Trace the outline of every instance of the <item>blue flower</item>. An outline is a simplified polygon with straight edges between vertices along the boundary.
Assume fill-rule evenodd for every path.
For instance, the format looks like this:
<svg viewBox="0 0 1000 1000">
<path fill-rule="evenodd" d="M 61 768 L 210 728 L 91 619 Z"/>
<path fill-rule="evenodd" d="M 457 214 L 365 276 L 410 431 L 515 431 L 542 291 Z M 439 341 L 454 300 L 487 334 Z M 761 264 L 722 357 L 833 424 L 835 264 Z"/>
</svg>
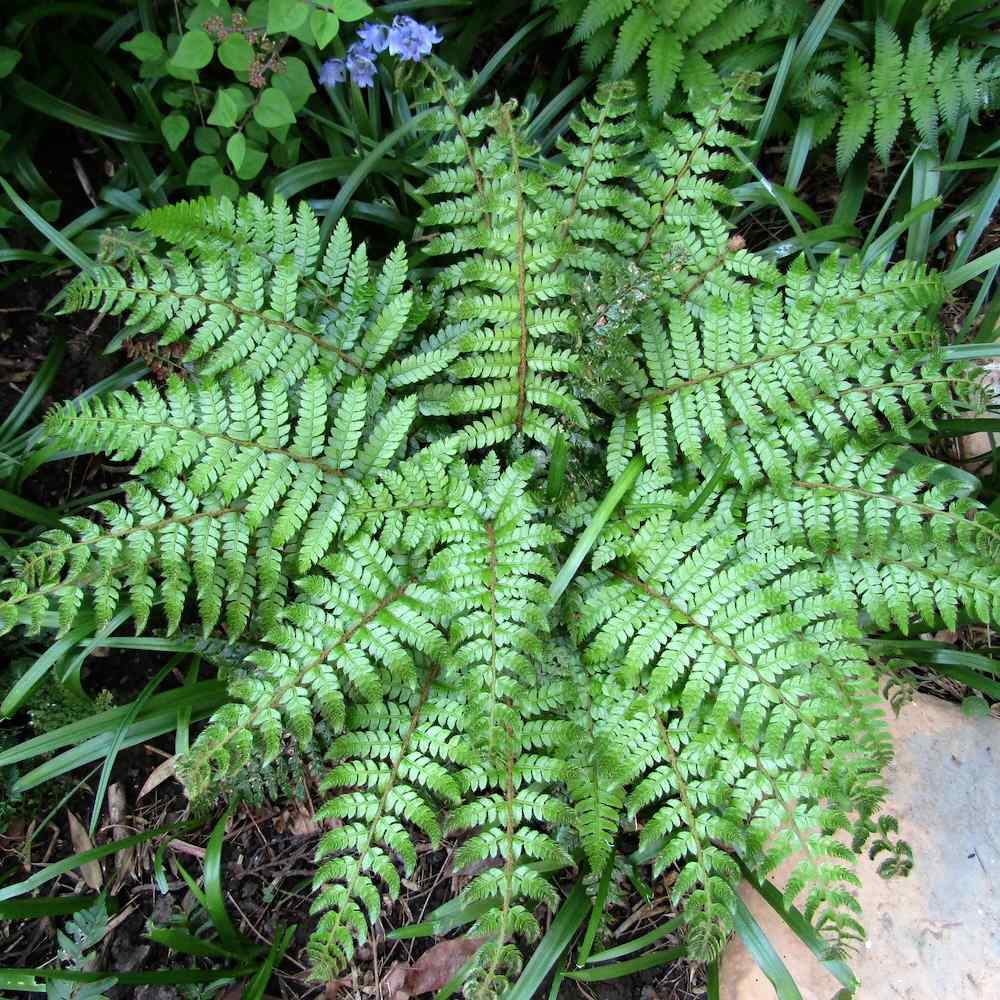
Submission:
<svg viewBox="0 0 1000 1000">
<path fill-rule="evenodd" d="M 406 61 L 418 62 L 432 51 L 433 46 L 443 41 L 443 37 L 435 26 L 422 25 L 412 17 L 401 15 L 394 18 L 390 27 L 372 22 L 364 22 L 358 31 L 358 39 L 347 50 L 346 59 L 331 59 L 323 63 L 319 75 L 319 82 L 325 86 L 332 86 L 350 78 L 358 87 L 365 88 L 373 86 L 377 73 L 376 57 L 386 50 Z"/>
<path fill-rule="evenodd" d="M 346 65 L 352 80 L 358 87 L 365 88 L 373 86 L 377 70 L 374 60 L 374 52 L 362 42 L 356 42 L 348 49 Z"/>
<path fill-rule="evenodd" d="M 405 61 L 419 62 L 425 56 L 431 52 L 433 46 L 444 39 L 435 27 L 422 25 L 410 17 L 401 15 L 394 18 L 388 34 L 388 48 L 390 53 L 398 56 Z"/>
<path fill-rule="evenodd" d="M 342 82 L 346 79 L 347 73 L 347 68 L 343 59 L 331 59 L 324 62 L 320 70 L 318 78 L 320 84 L 324 86 L 332 86 Z"/>
<path fill-rule="evenodd" d="M 382 53 L 389 45 L 389 29 L 386 25 L 364 22 L 358 31 L 358 36 L 363 44 L 374 53 Z"/>
<path fill-rule="evenodd" d="M 445 38 L 434 25 L 424 26 L 424 36 L 427 47 L 428 54 L 433 46 L 433 45 L 441 43 Z"/>
</svg>

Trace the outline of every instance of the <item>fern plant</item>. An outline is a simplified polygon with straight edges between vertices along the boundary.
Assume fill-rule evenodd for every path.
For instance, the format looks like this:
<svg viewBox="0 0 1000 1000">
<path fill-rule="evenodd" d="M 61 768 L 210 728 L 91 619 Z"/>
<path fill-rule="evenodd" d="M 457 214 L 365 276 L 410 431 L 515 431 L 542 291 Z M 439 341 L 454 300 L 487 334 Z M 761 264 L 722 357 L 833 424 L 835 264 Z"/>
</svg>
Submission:
<svg viewBox="0 0 1000 1000">
<path fill-rule="evenodd" d="M 921 17 L 906 35 L 887 21 L 879 17 L 864 35 L 864 49 L 841 44 L 822 50 L 789 95 L 794 106 L 815 118 L 817 140 L 836 131 L 837 170 L 843 172 L 869 137 L 884 164 L 905 125 L 910 125 L 919 141 L 936 149 L 940 134 L 952 135 L 963 119 L 978 122 L 979 116 L 1000 102 L 1000 59 L 990 56 L 986 47 L 959 45 L 963 38 L 933 18 Z"/>
<path fill-rule="evenodd" d="M 4 628 L 68 629 L 84 608 L 106 621 L 127 602 L 137 626 L 241 639 L 241 653 L 220 660 L 232 700 L 211 719 L 177 768 L 193 799 L 209 799 L 244 770 L 331 733 L 320 817 L 340 821 L 318 844 L 311 964 L 320 979 L 342 970 L 416 863 L 418 841 L 457 840 L 456 865 L 471 875 L 461 897 L 480 913 L 469 933 L 482 942 L 464 985 L 468 997 L 498 996 L 520 973 L 523 944 L 539 936 L 541 908 L 557 904 L 556 872 L 601 870 L 636 829 L 657 874 L 673 867 L 692 957 L 714 959 L 732 926 L 741 862 L 762 878 L 795 851 L 801 856 L 784 890 L 839 950 L 862 935 L 851 861 L 881 824 L 882 770 L 892 754 L 865 632 L 994 618 L 1000 610 L 994 516 L 906 461 L 915 434 L 976 402 L 977 373 L 943 361 L 933 314 L 943 295 L 938 278 L 910 264 L 869 268 L 832 256 L 817 271 L 798 260 L 784 273 L 748 251 L 722 220 L 726 176 L 754 104 L 742 90 L 685 118 L 644 125 L 629 83 L 610 84 L 585 103 L 553 156 L 541 156 L 512 103 L 471 110 L 464 81 L 440 75 L 427 82 L 424 251 L 437 261 L 426 291 L 410 285 L 402 249 L 373 269 L 342 223 L 323 248 L 309 207 L 201 201 L 155 211 L 138 222 L 151 244 L 76 280 L 67 307 L 100 308 L 188 350 L 177 379 L 52 411 L 46 431 L 62 447 L 99 449 L 134 465 L 124 504 L 104 504 L 22 549 L 0 608 Z"/>
<path fill-rule="evenodd" d="M 73 972 L 92 972 L 97 959 L 92 952 L 108 933 L 109 918 L 105 898 L 102 894 L 91 906 L 79 911 L 62 929 L 56 932 L 60 961 L 63 967 Z M 55 979 L 48 982 L 45 993 L 52 1000 L 108 1000 L 104 991 L 116 986 L 117 979 L 113 976 L 89 982 L 77 982 Z"/>
<path fill-rule="evenodd" d="M 808 116 L 815 145 L 836 135 L 837 168 L 842 173 L 870 138 L 883 164 L 905 125 L 911 125 L 918 141 L 934 145 L 941 133 L 953 135 L 961 122 L 977 118 L 1000 102 L 1000 62 L 983 42 L 985 32 L 996 25 L 996 12 L 983 2 L 960 6 L 934 2 L 922 5 L 844 4 L 806 63 L 794 69 L 787 81 L 773 129 L 793 131 L 800 117 Z M 790 36 L 805 29 L 815 14 L 810 5 L 792 0 L 731 0 L 701 5 L 682 0 L 536 0 L 536 7 L 554 7 L 552 30 L 570 30 L 570 41 L 583 44 L 583 63 L 592 70 L 607 62 L 607 75 L 617 80 L 631 74 L 641 79 L 654 115 L 669 107 L 678 85 L 696 103 L 722 94 L 727 75 L 756 70 L 770 79 Z"/>
<path fill-rule="evenodd" d="M 760 41 L 775 37 L 786 37 L 807 17 L 809 6 L 800 0 L 723 0 L 707 4 L 678 0 L 659 3 L 648 0 L 535 0 L 535 8 L 555 7 L 551 28 L 557 31 L 571 29 L 571 42 L 583 45 L 583 64 L 594 69 L 609 59 L 610 75 L 618 80 L 640 65 L 653 111 L 659 113 L 665 109 L 679 81 L 687 92 L 720 91 L 719 59 L 751 40 Z"/>
</svg>

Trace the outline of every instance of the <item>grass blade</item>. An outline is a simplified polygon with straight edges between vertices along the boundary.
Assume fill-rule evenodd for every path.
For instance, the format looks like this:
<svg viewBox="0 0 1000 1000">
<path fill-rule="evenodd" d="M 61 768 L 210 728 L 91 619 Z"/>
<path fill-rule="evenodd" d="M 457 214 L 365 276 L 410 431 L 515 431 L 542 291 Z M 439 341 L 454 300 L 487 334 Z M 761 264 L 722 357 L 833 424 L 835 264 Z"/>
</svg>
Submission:
<svg viewBox="0 0 1000 1000">
<path fill-rule="evenodd" d="M 427 108 L 390 133 L 366 155 L 345 180 L 325 215 L 321 232 L 321 245 L 325 246 L 333 229 L 356 191 L 387 152 L 391 149 L 402 139 L 414 131 L 419 122 L 431 112 L 433 108 Z"/>
<path fill-rule="evenodd" d="M 62 526 L 60 517 L 49 510 L 19 496 L 0 489 L 0 510 L 4 511 L 24 520 L 50 528 L 58 528 Z"/>
<path fill-rule="evenodd" d="M 791 61 L 789 81 L 792 86 L 798 82 L 827 33 L 844 0 L 825 0 L 804 32 Z"/>
<path fill-rule="evenodd" d="M 42 114 L 58 119 L 85 131 L 126 142 L 158 144 L 161 138 L 149 130 L 99 117 L 83 110 L 50 94 L 26 80 L 20 79 L 15 82 L 13 89 L 15 96 L 21 103 Z"/>
<path fill-rule="evenodd" d="M 755 962 L 774 987 L 778 1000 L 802 1000 L 802 996 L 786 966 L 761 928 L 741 898 L 734 894 L 735 907 L 734 920 L 735 930 Z"/>
<path fill-rule="evenodd" d="M 582 880 L 578 880 L 573 889 L 563 903 L 546 933 L 530 958 L 517 982 L 504 996 L 504 1000 L 532 1000 L 549 973 L 554 967 L 586 917 L 590 905 Z"/>
<path fill-rule="evenodd" d="M 615 963 L 597 968 L 564 973 L 566 977 L 579 981 L 594 982 L 616 979 L 671 962 L 681 958 L 686 954 L 686 947 L 680 946 L 672 949 L 656 951 L 632 960 Z"/>
<path fill-rule="evenodd" d="M 943 279 L 945 287 L 950 291 L 970 280 L 1000 263 L 1000 246 L 958 268 L 951 268 L 944 273 Z"/>
<path fill-rule="evenodd" d="M 232 923 L 226 907 L 223 885 L 222 866 L 222 853 L 226 826 L 233 812 L 232 807 L 223 814 L 215 826 L 207 844 L 204 865 L 204 885 L 207 909 L 220 939 L 226 947 L 236 954 L 245 954 L 249 944 Z"/>
<path fill-rule="evenodd" d="M 830 948 L 811 924 L 794 906 L 787 906 L 780 891 L 768 879 L 758 882 L 744 865 L 740 863 L 744 877 L 751 886 L 759 893 L 824 967 L 844 988 L 852 990 L 857 988 L 857 980 L 846 963 L 830 954 Z"/>
<path fill-rule="evenodd" d="M 92 616 L 83 616 L 79 624 L 64 637 L 56 641 L 37 658 L 32 665 L 13 685 L 0 706 L 0 717 L 8 718 L 15 713 L 52 668 L 81 640 L 93 634 L 94 624 Z"/>
<path fill-rule="evenodd" d="M 640 937 L 633 939 L 622 944 L 590 956 L 584 964 L 590 964 L 619 959 L 636 951 L 643 950 L 663 937 L 679 928 L 683 922 L 683 917 L 675 917 Z"/>
<path fill-rule="evenodd" d="M 940 176 L 938 171 L 939 161 L 937 151 L 932 149 L 919 149 L 914 162 L 912 184 L 911 205 L 915 208 L 927 200 L 938 196 Z M 906 255 L 907 259 L 922 261 L 928 257 L 933 220 L 933 213 L 926 213 L 916 220 L 907 233 Z"/>
<path fill-rule="evenodd" d="M 357 157 L 345 156 L 314 160 L 297 165 L 282 172 L 273 181 L 273 193 L 288 200 L 310 187 L 349 175 L 358 162 Z"/>
<path fill-rule="evenodd" d="M 971 223 L 966 230 L 960 245 L 949 268 L 949 272 L 956 268 L 960 269 L 965 264 L 986 228 L 993 219 L 994 213 L 1000 200 L 1000 170 L 997 170 L 984 191 L 982 197 L 982 202 Z"/>
<path fill-rule="evenodd" d="M 511 52 L 516 50 L 524 38 L 549 18 L 550 14 L 546 12 L 539 15 L 521 27 L 490 59 L 476 75 L 471 84 L 469 92 L 469 99 L 473 97 L 487 84 L 503 63 Z"/>
<path fill-rule="evenodd" d="M 91 258 L 69 241 L 65 237 L 24 201 L 4 178 L 0 176 L 0 185 L 11 200 L 28 221 L 82 271 L 88 272 L 94 269 L 95 265 Z"/>
<path fill-rule="evenodd" d="M 719 961 L 717 959 L 708 964 L 707 971 L 707 982 L 706 986 L 707 992 L 707 1000 L 721 1000 L 720 993 Z"/>
<path fill-rule="evenodd" d="M 128 710 L 119 724 L 104 762 L 95 794 L 89 830 L 92 840 L 95 835 L 98 821 L 111 776 L 111 772 L 129 728 L 143 707 L 181 657 L 178 655 L 171 659 L 146 686 L 136 699 L 128 706 Z"/>
<path fill-rule="evenodd" d="M 58 728 L 25 741 L 0 753 L 0 767 L 8 766 L 39 755 L 51 753 L 65 746 L 76 744 L 95 736 L 111 733 L 130 708 L 126 705 L 107 710 L 85 719 Z M 212 710 L 222 704 L 226 696 L 225 685 L 220 681 L 212 680 L 152 696 L 146 704 L 146 718 L 165 711 L 173 712 L 187 706 L 196 712 L 206 708 Z"/>
<path fill-rule="evenodd" d="M 606 903 L 615 857 L 613 851 L 606 864 L 599 883 L 597 892 L 591 904 L 591 913 L 583 940 L 576 959 L 576 966 L 587 964 Z"/>
<path fill-rule="evenodd" d="M 106 757 L 113 739 L 113 734 L 105 733 L 70 749 L 38 766 L 18 779 L 13 787 L 16 792 L 27 791 L 77 768 Z M 177 711 L 168 711 L 143 718 L 128 729 L 119 749 L 126 749 L 176 729 Z M 218 705 L 200 708 L 194 717 L 199 720 L 211 714 Z"/>
<path fill-rule="evenodd" d="M 265 991 L 274 969 L 281 960 L 293 940 L 297 925 L 292 925 L 276 935 L 271 947 L 260 968 L 243 992 L 243 1000 L 263 1000 Z"/>
<path fill-rule="evenodd" d="M 13 885 L 0 888 L 0 901 L 12 899 L 30 892 L 68 872 L 76 869 L 89 861 L 96 860 L 167 834 L 177 832 L 178 828 L 175 824 L 159 827 L 78 853 L 54 863 L 49 864 L 28 878 Z"/>
<path fill-rule="evenodd" d="M 759 156 L 762 146 L 768 135 L 775 116 L 780 108 L 786 82 L 790 74 L 797 43 L 797 35 L 793 35 L 788 39 L 774 78 L 765 107 L 760 119 L 748 159 L 755 162 Z"/>
<path fill-rule="evenodd" d="M 479 900 L 474 903 L 465 903 L 460 897 L 456 897 L 433 911 L 425 920 L 399 928 L 386 935 L 389 940 L 405 940 L 423 937 L 442 936 L 452 930 L 473 922 L 496 905 L 497 899 Z"/>
<path fill-rule="evenodd" d="M 57 916 L 68 916 L 87 908 L 94 904 L 100 898 L 95 895 L 75 895 L 71 896 L 20 899 L 0 904 L 0 920 L 23 920 Z"/>
<path fill-rule="evenodd" d="M 558 600 L 575 575 L 584 559 L 596 541 L 601 531 L 620 501 L 635 482 L 645 465 L 641 456 L 636 456 L 630 462 L 594 513 L 587 528 L 580 537 L 549 589 L 549 597 L 553 604 Z"/>
<path fill-rule="evenodd" d="M 9 969 L 0 969 L 0 986 L 5 986 L 6 976 L 27 976 L 45 980 L 84 983 L 100 982 L 112 977 L 118 985 L 162 985 L 167 987 L 186 984 L 211 983 L 240 978 L 255 972 L 252 966 L 229 969 L 202 970 L 178 968 L 141 972 L 122 972 L 111 970 L 84 972 L 52 968 L 37 968 L 21 970 Z"/>
<path fill-rule="evenodd" d="M 942 201 L 940 197 L 936 196 L 924 200 L 905 214 L 902 218 L 888 226 L 886 230 L 866 248 L 862 258 L 862 269 L 866 268 L 881 256 L 890 252 L 893 245 L 903 233 L 907 232 L 917 221 L 931 214 L 941 205 Z"/>
</svg>

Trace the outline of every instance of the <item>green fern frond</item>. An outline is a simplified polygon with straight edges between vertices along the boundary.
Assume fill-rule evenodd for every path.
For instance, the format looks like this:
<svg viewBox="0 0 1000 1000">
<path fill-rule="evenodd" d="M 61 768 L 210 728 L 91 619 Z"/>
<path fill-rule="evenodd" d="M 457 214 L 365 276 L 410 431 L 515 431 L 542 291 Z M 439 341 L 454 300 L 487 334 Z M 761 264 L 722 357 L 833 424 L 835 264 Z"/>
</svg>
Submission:
<svg viewBox="0 0 1000 1000">
<path fill-rule="evenodd" d="M 871 96 L 874 106 L 874 138 L 876 151 L 883 163 L 887 163 L 890 150 L 902 125 L 904 118 L 904 106 L 902 98 L 902 86 L 904 75 L 904 59 L 902 46 L 893 28 L 880 18 L 876 21 L 875 34 L 875 51 L 871 82 Z"/>
<path fill-rule="evenodd" d="M 93 606 L 99 629 L 108 624 L 124 601 L 128 601 L 137 632 L 143 632 L 154 605 L 163 604 L 169 635 L 179 627 L 189 592 L 195 595 L 202 629 L 206 635 L 214 629 L 224 611 L 226 631 L 234 640 L 246 629 L 253 604 L 261 622 L 270 620 L 283 603 L 288 584 L 280 550 L 274 545 L 269 524 L 251 527 L 217 490 L 196 497 L 184 483 L 166 474 L 152 474 L 144 481 L 125 484 L 126 505 L 103 502 L 93 509 L 106 520 L 107 527 L 81 517 L 63 518 L 65 529 L 51 529 L 20 552 L 14 567 L 17 577 L 1 585 L 5 596 L 0 608 L 0 623 L 6 632 L 19 622 L 37 633 L 48 610 L 56 610 L 60 634 L 66 634 L 86 606 Z"/>
<path fill-rule="evenodd" d="M 461 707 L 433 687 L 436 669 L 430 669 L 419 692 L 404 690 L 392 701 L 353 706 L 347 714 L 344 735 L 335 740 L 328 755 L 334 765 L 322 782 L 322 791 L 336 790 L 317 813 L 317 820 L 337 820 L 341 825 L 323 835 L 315 852 L 319 867 L 313 882 L 317 893 L 311 912 L 322 914 L 308 946 L 315 978 L 328 979 L 352 960 L 355 939 L 364 942 L 380 911 L 383 893 L 395 900 L 400 889 L 399 865 L 406 877 L 412 874 L 417 862 L 416 846 L 407 827 L 416 827 L 436 845 L 442 834 L 438 817 L 443 805 L 457 803 L 462 793 L 454 775 L 460 765 L 470 763 L 470 751 L 454 731 L 443 726 Z"/>
<path fill-rule="evenodd" d="M 874 107 L 871 98 L 872 85 L 870 69 L 857 52 L 850 50 L 844 64 L 845 103 L 837 145 L 837 171 L 843 174 L 869 134 L 874 114 Z"/>
<path fill-rule="evenodd" d="M 625 804 L 632 814 L 647 814 L 640 843 L 653 844 L 664 838 L 654 870 L 683 861 L 674 898 L 687 898 L 690 946 L 709 958 L 717 952 L 731 923 L 734 889 L 741 876 L 738 867 L 712 842 L 730 843 L 748 859 L 763 856 L 768 869 L 796 848 L 808 852 L 790 899 L 805 890 L 808 899 L 830 906 L 836 886 L 855 877 L 844 870 L 836 838 L 826 835 L 851 798 L 823 774 L 810 771 L 810 754 L 819 753 L 836 773 L 842 767 L 871 784 L 871 759 L 857 752 L 858 721 L 874 726 L 869 707 L 877 698 L 877 685 L 848 617 L 853 607 L 829 592 L 828 580 L 811 551 L 748 530 L 724 509 L 710 519 L 681 522 L 662 514 L 643 520 L 624 559 L 580 582 L 579 634 L 586 642 L 585 661 L 610 679 L 602 690 L 646 720 L 646 732 L 660 734 L 657 746 L 632 784 Z M 768 764 L 781 759 L 778 771 Z"/>
<path fill-rule="evenodd" d="M 932 143 L 937 139 L 938 117 L 932 72 L 933 49 L 927 20 L 921 19 L 914 27 L 907 54 L 904 79 L 911 115 L 921 137 L 926 141 Z"/>
<path fill-rule="evenodd" d="M 643 0 L 549 0 L 548 5 L 556 9 L 553 29 L 573 27 L 570 42 L 584 44 L 583 61 L 588 68 L 595 68 L 610 58 L 610 77 L 622 80 L 644 59 L 650 107 L 657 116 L 668 107 L 678 80 L 689 95 L 697 95 L 699 100 L 715 103 L 726 91 L 716 67 L 705 55 L 740 52 L 739 42 L 762 32 L 780 4 L 733 0 L 713 0 L 697 3 L 686 0 L 665 0 L 655 3 Z M 792 17 L 793 23 L 803 19 L 804 10 Z"/>
<path fill-rule="evenodd" d="M 993 514 L 966 496 L 967 487 L 953 479 L 935 481 L 933 464 L 917 465 L 905 471 L 897 468 L 903 449 L 883 445 L 870 449 L 853 440 L 837 451 L 797 471 L 787 491 L 782 496 L 765 490 L 751 497 L 749 509 L 753 519 L 764 518 L 760 526 L 782 524 L 792 540 L 821 554 L 867 550 L 884 553 L 899 541 L 905 548 L 939 547 L 958 559 L 963 554 L 993 559 L 1000 553 L 1000 525 Z"/>
<path fill-rule="evenodd" d="M 445 314 L 455 324 L 454 343 L 459 355 L 447 368 L 456 385 L 440 385 L 424 394 L 420 410 L 427 416 L 485 415 L 455 437 L 460 448 L 488 447 L 523 435 L 550 445 L 556 434 L 555 416 L 585 426 L 586 416 L 566 388 L 561 375 L 574 369 L 573 353 L 554 346 L 555 339 L 572 337 L 574 317 L 560 302 L 568 297 L 569 287 L 563 274 L 551 269 L 559 255 L 560 219 L 535 200 L 540 190 L 537 175 L 521 166 L 530 151 L 514 124 L 511 108 L 497 105 L 487 120 L 462 121 L 460 135 L 454 139 L 455 124 L 451 117 L 440 123 L 448 136 L 433 147 L 428 162 L 445 167 L 456 161 L 458 144 L 482 134 L 484 124 L 494 129 L 482 154 L 472 152 L 469 164 L 446 172 L 447 188 L 437 178 L 423 187 L 425 195 L 447 193 L 449 198 L 424 211 L 421 222 L 435 228 L 448 227 L 448 234 L 431 240 L 427 250 L 437 254 L 463 253 L 464 259 L 444 270 L 440 285 L 449 293 Z M 486 217 L 492 222 L 487 229 L 480 224 Z M 508 170 L 499 154 L 510 158 Z M 463 225 L 465 219 L 475 220 L 474 226 Z"/>
<path fill-rule="evenodd" d="M 791 481 L 793 463 L 826 445 L 838 445 L 854 433 L 871 440 L 887 426 L 903 438 L 909 435 L 913 421 L 926 424 L 935 410 L 958 410 L 961 401 L 975 396 L 976 383 L 941 362 L 934 349 L 935 334 L 914 305 L 931 301 L 941 292 L 936 281 L 905 266 L 880 278 L 871 270 L 863 276 L 854 263 L 844 267 L 832 256 L 815 276 L 809 276 L 803 259 L 790 268 L 783 289 L 745 286 L 698 312 L 675 296 L 665 297 L 665 307 L 657 308 L 651 296 L 659 296 L 658 281 L 637 282 L 643 293 L 637 307 L 631 287 L 615 295 L 616 321 L 642 345 L 645 373 L 618 388 L 617 397 L 632 396 L 632 403 L 620 406 L 613 433 L 616 468 L 638 447 L 651 467 L 664 475 L 684 459 L 700 467 L 726 453 L 739 481 L 748 486 L 762 477 L 783 485 Z"/>
<path fill-rule="evenodd" d="M 416 568 L 408 575 L 375 540 L 357 538 L 323 561 L 322 572 L 297 581 L 300 599 L 288 605 L 241 670 L 229 680 L 229 693 L 238 701 L 218 711 L 178 767 L 193 795 L 203 794 L 216 773 L 226 775 L 246 765 L 252 753 L 267 761 L 280 751 L 285 726 L 301 745 L 310 741 L 317 712 L 336 733 L 344 728 L 347 703 L 379 701 L 393 686 L 415 682 L 418 658 L 442 653 L 444 639 L 438 627 L 440 596 L 423 582 Z"/>
<path fill-rule="evenodd" d="M 139 383 L 135 393 L 121 391 L 80 405 L 68 404 L 50 413 L 45 426 L 55 440 L 108 454 L 117 461 L 134 460 L 134 472 L 141 474 L 155 469 L 183 481 L 196 498 L 217 491 L 226 505 L 238 509 L 251 531 L 266 522 L 272 525 L 272 545 L 299 550 L 298 569 L 304 572 L 323 555 L 335 535 L 354 483 L 386 470 L 406 436 L 416 411 L 415 399 L 397 401 L 374 423 L 365 441 L 371 397 L 363 379 L 357 379 L 337 395 L 322 368 L 312 368 L 290 394 L 281 378 L 271 377 L 258 388 L 238 369 L 225 387 L 210 378 L 193 387 L 173 376 L 161 395 L 148 383 Z"/>
<path fill-rule="evenodd" d="M 843 56 L 843 101 L 837 147 L 837 170 L 843 173 L 869 135 L 873 134 L 876 151 L 884 164 L 909 114 L 921 140 L 935 144 L 942 124 L 952 131 L 963 113 L 974 119 L 980 110 L 995 104 L 998 98 L 995 82 L 1000 76 L 1000 63 L 996 60 L 982 63 L 979 51 L 961 49 L 954 38 L 937 50 L 928 18 L 920 18 L 914 26 L 904 55 L 903 43 L 895 29 L 882 19 L 876 20 L 873 40 L 874 60 L 871 65 L 851 47 Z M 813 112 L 823 106 L 823 101 L 801 86 L 796 99 Z"/>
<path fill-rule="evenodd" d="M 208 211 L 208 220 L 199 227 L 192 218 L 206 213 L 204 201 L 159 209 L 143 218 L 147 229 L 178 248 L 162 256 L 148 255 L 133 264 L 128 278 L 109 265 L 79 277 L 67 291 L 66 310 L 97 309 L 125 317 L 134 334 L 156 333 L 164 345 L 182 341 L 187 345 L 186 362 L 198 362 L 200 373 L 213 377 L 238 366 L 255 383 L 277 372 L 288 384 L 302 377 L 309 368 L 319 364 L 333 381 L 376 372 L 392 347 L 400 342 L 424 319 L 424 305 L 414 303 L 412 291 L 402 289 L 407 266 L 401 249 L 389 259 L 380 275 L 371 275 L 364 246 L 349 254 L 350 235 L 345 224 L 340 224 L 322 260 L 317 259 L 317 219 L 306 205 L 294 217 L 280 199 L 271 210 L 252 198 L 236 209 L 224 199 Z M 197 243 L 196 253 L 189 247 L 205 229 L 220 235 Z"/>
<path fill-rule="evenodd" d="M 535 463 L 523 458 L 463 497 L 445 531 L 442 551 L 431 564 L 433 580 L 448 597 L 452 615 L 446 675 L 463 687 L 462 735 L 482 763 L 459 774 L 463 786 L 474 794 L 449 816 L 449 831 L 475 828 L 478 832 L 464 843 L 461 854 L 466 864 L 496 861 L 500 867 L 489 867 L 470 882 L 462 896 L 469 901 L 499 899 L 475 924 L 470 934 L 493 938 L 492 946 L 483 952 L 473 979 L 484 996 L 496 992 L 520 963 L 509 943 L 516 936 L 535 938 L 541 933 L 532 911 L 536 902 L 556 903 L 555 889 L 525 862 L 540 855 L 562 866 L 571 863 L 568 854 L 540 832 L 522 826 L 530 816 L 517 802 L 527 785 L 537 789 L 555 785 L 563 770 L 556 759 L 549 763 L 542 754 L 526 761 L 525 752 L 531 746 L 544 748 L 558 732 L 535 726 L 526 745 L 526 718 L 533 715 L 538 672 L 533 662 L 546 630 L 547 583 L 555 570 L 540 550 L 559 542 L 559 535 L 537 519 L 538 511 L 527 489 Z"/>
</svg>

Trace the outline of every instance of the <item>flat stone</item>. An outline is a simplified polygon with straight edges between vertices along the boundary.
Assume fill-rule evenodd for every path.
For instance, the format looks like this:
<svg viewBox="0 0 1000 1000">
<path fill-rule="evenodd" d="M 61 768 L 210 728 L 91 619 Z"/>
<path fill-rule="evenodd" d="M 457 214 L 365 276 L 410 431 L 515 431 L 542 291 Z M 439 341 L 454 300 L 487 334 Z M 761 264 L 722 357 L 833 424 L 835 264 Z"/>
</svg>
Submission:
<svg viewBox="0 0 1000 1000">
<path fill-rule="evenodd" d="M 861 983 L 856 1000 L 997 1000 L 1000 996 L 1000 754 L 1000 729 L 995 718 L 966 718 L 957 706 L 920 694 L 897 718 L 887 711 L 897 755 L 889 771 L 887 810 L 899 817 L 899 836 L 913 846 L 914 866 L 909 878 L 882 879 L 876 872 L 878 861 L 860 860 L 858 871 L 864 886 L 858 893 L 869 939 L 848 963 Z M 793 976 L 805 1000 L 831 1000 L 841 988 L 756 891 L 745 885 L 740 893 Z M 774 1000 L 775 992 L 736 936 L 722 955 L 721 1000 Z M 790 865 L 775 874 L 779 888 Z"/>
</svg>

